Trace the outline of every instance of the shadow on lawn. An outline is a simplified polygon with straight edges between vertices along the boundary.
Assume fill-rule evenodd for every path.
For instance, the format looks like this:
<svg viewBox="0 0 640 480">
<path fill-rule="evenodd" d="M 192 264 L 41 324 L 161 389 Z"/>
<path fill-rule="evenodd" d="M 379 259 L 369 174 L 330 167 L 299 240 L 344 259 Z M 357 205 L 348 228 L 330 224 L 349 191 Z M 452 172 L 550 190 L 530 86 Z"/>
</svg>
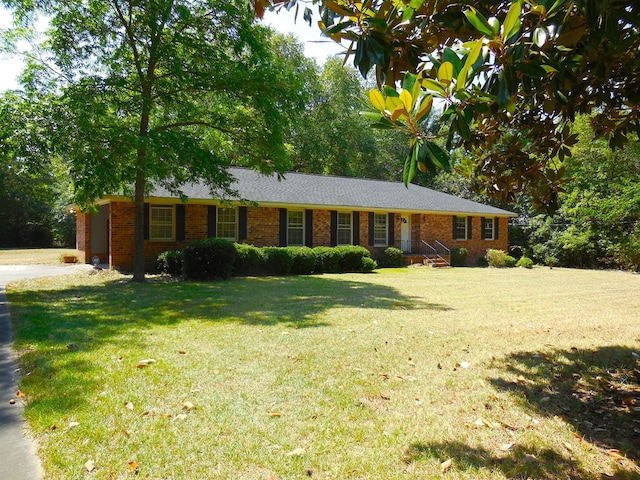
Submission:
<svg viewBox="0 0 640 480">
<path fill-rule="evenodd" d="M 552 350 L 544 352 L 519 352 L 497 361 L 493 367 L 505 371 L 507 375 L 489 379 L 498 389 L 512 393 L 523 409 L 542 415 L 559 417 L 571 425 L 584 440 L 607 451 L 614 459 L 619 454 L 624 455 L 634 466 L 634 478 L 640 478 L 640 459 L 640 352 L 626 347 L 609 346 L 592 350 L 588 349 Z"/>
<path fill-rule="evenodd" d="M 410 445 L 404 454 L 404 461 L 408 463 L 432 459 L 441 462 L 451 459 L 452 465 L 449 474 L 455 476 L 456 471 L 479 476 L 483 470 L 491 472 L 500 472 L 507 478 L 546 480 L 566 479 L 579 480 L 601 480 L 613 478 L 617 480 L 631 480 L 639 478 L 637 473 L 626 471 L 620 468 L 613 477 L 603 474 L 589 472 L 580 467 L 574 459 L 551 449 L 531 450 L 524 447 L 516 447 L 503 456 L 497 456 L 488 450 L 482 448 L 474 447 L 458 442 L 429 444 L 417 443 Z"/>
<path fill-rule="evenodd" d="M 98 348 L 106 344 L 128 348 L 138 345 L 144 347 L 149 338 L 149 328 L 157 326 L 178 326 L 187 321 L 295 328 L 307 328 L 328 326 L 318 314 L 333 308 L 351 308 L 394 310 L 428 309 L 444 310 L 445 306 L 427 303 L 423 299 L 409 297 L 392 288 L 359 281 L 318 276 L 314 277 L 258 278 L 237 278 L 223 282 L 175 282 L 163 280 L 137 284 L 120 280 L 107 282 L 98 286 L 85 286 L 56 290 L 14 291 L 9 293 L 15 341 L 19 348 L 25 373 L 38 372 L 33 376 L 58 394 L 29 399 L 30 403 L 40 402 L 42 408 L 68 412 L 78 403 L 87 401 L 87 394 L 104 388 L 93 381 L 95 370 L 110 367 L 83 362 L 82 355 L 73 355 Z M 48 406 L 44 404 L 51 399 L 58 404 Z M 22 378 L 28 384 L 31 378 Z"/>
</svg>

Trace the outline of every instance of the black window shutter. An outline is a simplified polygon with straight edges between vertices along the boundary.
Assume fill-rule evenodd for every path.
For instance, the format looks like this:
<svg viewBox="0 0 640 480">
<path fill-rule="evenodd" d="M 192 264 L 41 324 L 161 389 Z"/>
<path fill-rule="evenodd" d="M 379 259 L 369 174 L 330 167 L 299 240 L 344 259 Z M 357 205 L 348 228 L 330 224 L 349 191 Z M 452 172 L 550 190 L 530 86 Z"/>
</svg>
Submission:
<svg viewBox="0 0 640 480">
<path fill-rule="evenodd" d="M 389 213 L 388 216 L 388 245 L 390 246 L 394 246 L 395 244 L 395 219 L 394 221 L 395 216 L 394 213 Z"/>
<path fill-rule="evenodd" d="M 500 219 L 496 217 L 493 221 L 494 221 L 494 239 L 499 239 L 499 223 Z"/>
<path fill-rule="evenodd" d="M 356 210 L 353 214 L 353 245 L 360 245 L 360 212 Z"/>
<path fill-rule="evenodd" d="M 456 238 L 457 234 L 457 216 L 453 216 L 452 219 L 453 219 L 452 226 L 453 224 L 452 231 L 452 239 L 454 240 L 458 239 Z"/>
<path fill-rule="evenodd" d="M 332 247 L 337 245 L 337 211 L 330 211 L 330 246 L 333 246 Z"/>
<path fill-rule="evenodd" d="M 145 202 L 144 205 L 144 238 L 145 240 L 149 240 L 150 234 L 150 208 L 149 203 Z"/>
<path fill-rule="evenodd" d="M 474 218 L 470 216 L 468 217 L 467 218 L 467 240 L 473 239 L 472 238 L 472 218 Z"/>
<path fill-rule="evenodd" d="M 185 204 L 177 204 L 175 208 L 176 220 L 176 241 L 184 241 L 186 237 L 185 224 L 186 223 L 185 218 L 186 217 L 185 212 Z"/>
<path fill-rule="evenodd" d="M 368 217 L 368 245 L 370 246 L 374 246 L 375 225 L 374 224 L 375 220 L 375 216 L 374 212 L 369 212 Z"/>
<path fill-rule="evenodd" d="M 279 247 L 283 247 L 287 246 L 287 208 L 280 208 L 279 215 Z"/>
<path fill-rule="evenodd" d="M 246 240 L 248 238 L 247 217 L 247 207 L 242 205 L 239 209 L 239 241 Z"/>
<path fill-rule="evenodd" d="M 305 245 L 310 248 L 313 247 L 313 210 L 305 210 Z"/>
<path fill-rule="evenodd" d="M 481 238 L 484 239 L 482 240 L 487 239 L 486 232 L 487 221 L 485 217 L 481 217 Z"/>
<path fill-rule="evenodd" d="M 217 214 L 216 207 L 217 206 L 213 205 L 208 207 L 208 214 L 207 221 L 208 223 L 207 228 L 208 236 L 209 238 L 216 237 L 216 230 Z"/>
</svg>

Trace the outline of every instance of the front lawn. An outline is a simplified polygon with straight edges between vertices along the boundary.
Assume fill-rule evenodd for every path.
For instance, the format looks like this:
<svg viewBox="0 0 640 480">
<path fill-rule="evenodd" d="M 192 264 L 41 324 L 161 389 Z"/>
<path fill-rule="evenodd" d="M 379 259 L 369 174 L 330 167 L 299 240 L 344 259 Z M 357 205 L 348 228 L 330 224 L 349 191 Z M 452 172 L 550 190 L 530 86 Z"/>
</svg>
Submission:
<svg viewBox="0 0 640 480">
<path fill-rule="evenodd" d="M 23 377 L 21 386 L 27 401 L 26 413 L 49 479 L 320 479 L 515 478 L 554 479 L 640 478 L 640 276 L 626 273 L 556 269 L 448 269 L 406 268 L 375 273 L 276 278 L 236 278 L 225 282 L 183 283 L 156 278 L 142 285 L 128 283 L 127 277 L 109 273 L 22 282 L 8 289 Z"/>
</svg>

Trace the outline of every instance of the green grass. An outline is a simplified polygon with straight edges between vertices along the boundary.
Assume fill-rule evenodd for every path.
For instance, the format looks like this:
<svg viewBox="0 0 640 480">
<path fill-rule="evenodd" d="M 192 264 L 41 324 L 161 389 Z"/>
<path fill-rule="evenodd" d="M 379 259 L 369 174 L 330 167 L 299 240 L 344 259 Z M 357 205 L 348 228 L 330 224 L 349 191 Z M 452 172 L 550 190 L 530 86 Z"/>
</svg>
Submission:
<svg viewBox="0 0 640 480">
<path fill-rule="evenodd" d="M 172 479 L 397 479 L 440 478 L 499 479 L 515 478 L 556 479 L 640 478 L 640 329 L 640 276 L 627 273 L 537 268 L 529 270 L 407 268 L 368 274 L 277 278 L 239 278 L 215 283 L 181 283 L 156 278 L 143 285 L 130 284 L 125 277 L 111 273 L 22 282 L 8 289 L 23 371 L 22 388 L 27 396 L 26 415 L 37 442 L 48 479 L 117 478 Z M 440 464 L 450 458 L 453 466 L 443 474 Z M 96 469 L 88 475 L 83 466 L 92 459 Z M 138 369 L 143 359 L 156 361 Z M 185 411 L 185 400 L 196 407 Z"/>
</svg>

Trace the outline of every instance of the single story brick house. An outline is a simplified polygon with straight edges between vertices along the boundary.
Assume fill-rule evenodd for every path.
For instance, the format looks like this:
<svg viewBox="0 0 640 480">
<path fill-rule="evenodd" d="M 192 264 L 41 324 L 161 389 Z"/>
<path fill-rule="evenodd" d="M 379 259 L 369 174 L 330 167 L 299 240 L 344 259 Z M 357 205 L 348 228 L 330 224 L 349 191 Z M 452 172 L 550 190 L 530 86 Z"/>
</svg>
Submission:
<svg viewBox="0 0 640 480">
<path fill-rule="evenodd" d="M 333 246 L 343 244 L 361 245 L 369 249 L 374 257 L 390 245 L 401 249 L 414 261 L 422 261 L 423 255 L 444 248 L 465 247 L 469 253 L 469 264 L 473 264 L 490 248 L 507 250 L 508 246 L 508 218 L 516 215 L 507 211 L 411 184 L 407 187 L 400 182 L 395 182 L 295 173 L 287 173 L 284 179 L 243 168 L 230 168 L 230 172 L 237 181 L 231 187 L 237 191 L 239 200 L 213 198 L 209 186 L 196 184 L 182 188 L 188 199 L 186 204 L 163 188 L 154 189 L 145 202 L 145 264 L 152 269 L 160 252 L 184 247 L 193 240 L 209 237 L 217 237 L 258 246 Z M 95 257 L 115 269 L 132 271 L 134 252 L 134 205 L 130 197 L 114 195 L 97 200 L 97 213 L 77 213 L 77 246 L 83 261 L 89 263 Z"/>
</svg>

